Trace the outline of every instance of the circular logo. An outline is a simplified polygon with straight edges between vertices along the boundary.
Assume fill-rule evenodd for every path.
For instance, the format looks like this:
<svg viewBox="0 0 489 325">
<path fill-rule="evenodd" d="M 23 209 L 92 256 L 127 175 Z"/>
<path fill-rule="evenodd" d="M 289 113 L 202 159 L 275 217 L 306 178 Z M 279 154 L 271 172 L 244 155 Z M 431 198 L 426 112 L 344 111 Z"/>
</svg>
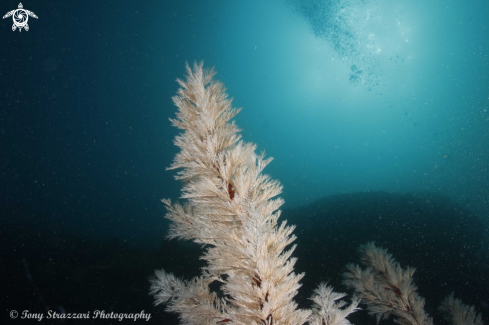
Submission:
<svg viewBox="0 0 489 325">
<path fill-rule="evenodd" d="M 18 316 L 18 312 L 16 310 L 12 310 L 11 312 L 10 310 L 10 316 L 12 319 L 16 319 Z"/>
<path fill-rule="evenodd" d="M 28 15 L 26 11 L 23 9 L 17 9 L 14 14 L 13 16 L 14 24 L 18 27 L 24 27 L 27 23 L 28 19 Z"/>
</svg>

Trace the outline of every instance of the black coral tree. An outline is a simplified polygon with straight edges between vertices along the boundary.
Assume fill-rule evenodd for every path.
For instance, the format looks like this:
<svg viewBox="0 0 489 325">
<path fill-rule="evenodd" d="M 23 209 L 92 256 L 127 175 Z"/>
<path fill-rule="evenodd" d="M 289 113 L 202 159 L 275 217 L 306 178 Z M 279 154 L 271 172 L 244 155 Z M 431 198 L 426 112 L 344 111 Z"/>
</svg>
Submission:
<svg viewBox="0 0 489 325">
<path fill-rule="evenodd" d="M 424 311 L 425 300 L 417 292 L 417 288 L 413 281 L 415 269 L 410 267 L 403 269 L 400 265 L 387 250 L 376 246 L 373 242 L 360 246 L 361 259 L 366 268 L 364 269 L 357 265 L 351 264 L 347 265 L 347 271 L 343 275 L 345 285 L 354 290 L 356 295 L 360 297 L 363 303 L 367 305 L 368 313 L 377 318 L 377 324 L 381 320 L 393 316 L 396 323 L 403 325 L 432 325 L 434 320 Z M 459 300 L 454 298 L 453 294 L 444 300 L 439 308 L 446 320 L 452 325 L 483 325 L 481 314 L 476 313 L 474 307 L 465 305 Z"/>
<path fill-rule="evenodd" d="M 188 202 L 184 205 L 164 200 L 168 211 L 166 217 L 172 221 L 169 237 L 192 240 L 207 247 L 203 258 L 207 263 L 201 276 L 188 281 L 183 281 L 162 270 L 156 272 L 156 277 L 152 280 L 151 293 L 155 296 L 156 304 L 165 303 L 168 311 L 178 313 L 182 322 L 186 324 L 303 324 L 309 320 L 311 324 L 349 324 L 343 320 L 349 314 L 343 311 L 332 323 L 323 321 L 323 307 L 330 306 L 328 299 L 338 299 L 337 296 L 318 294 L 313 298 L 317 306 L 312 311 L 299 309 L 293 299 L 300 285 L 299 281 L 304 276 L 293 272 L 296 259 L 291 256 L 296 246 L 288 247 L 296 238 L 292 233 L 294 227 L 278 221 L 283 200 L 275 197 L 283 190 L 280 183 L 261 172 L 272 159 L 255 153 L 256 145 L 241 141 L 238 127 L 231 120 L 240 110 L 232 108 L 222 83 L 213 80 L 214 70 L 205 70 L 202 63 L 187 68 L 187 77 L 185 81 L 178 80 L 181 87 L 173 100 L 178 109 L 177 118 L 171 120 L 173 125 L 185 131 L 176 137 L 174 142 L 181 150 L 176 156 L 170 169 L 180 169 L 176 178 L 185 181 L 181 198 Z M 221 282 L 222 298 L 210 291 L 208 285 L 215 281 Z M 354 300 L 350 312 L 356 309 L 358 301 Z"/>
<path fill-rule="evenodd" d="M 166 311 L 178 313 L 182 324 L 298 325 L 306 323 L 313 325 L 350 325 L 346 317 L 358 309 L 359 299 L 353 297 L 349 307 L 342 299 L 345 295 L 334 291 L 324 283 L 320 284 L 311 298 L 314 307 L 310 310 L 300 310 L 294 300 L 300 286 L 299 282 L 304 274 L 294 274 L 295 257 L 291 257 L 296 245 L 291 245 L 296 238 L 293 234 L 294 227 L 278 221 L 283 200 L 277 197 L 282 189 L 280 183 L 262 172 L 271 160 L 263 154 L 255 154 L 256 146 L 241 140 L 238 128 L 232 119 L 240 110 L 233 108 L 222 83 L 214 80 L 214 70 L 205 70 L 202 62 L 190 68 L 187 64 L 187 77 L 185 81 L 177 80 L 181 87 L 173 100 L 178 109 L 177 118 L 171 120 L 173 125 L 184 131 L 173 141 L 180 149 L 169 169 L 179 169 L 176 178 L 184 181 L 181 198 L 185 200 L 185 205 L 163 200 L 167 207 L 167 218 L 172 221 L 168 238 L 191 240 L 207 248 L 202 258 L 207 262 L 201 276 L 188 280 L 182 280 L 162 270 L 156 272 L 151 282 L 151 293 L 155 298 L 155 304 L 166 304 Z M 432 319 L 424 312 L 424 301 L 417 293 L 412 279 L 414 268 L 402 269 L 385 250 L 369 244 L 360 247 L 367 270 L 350 264 L 344 281 L 367 306 L 370 314 L 381 320 L 393 315 L 398 323 L 404 325 L 432 325 Z M 483 325 L 480 315 L 475 314 L 473 307 L 466 306 L 452 296 L 444 302 L 442 309 L 452 323 L 458 325 Z M 221 295 L 210 290 L 209 286 L 216 281 L 220 283 Z"/>
</svg>

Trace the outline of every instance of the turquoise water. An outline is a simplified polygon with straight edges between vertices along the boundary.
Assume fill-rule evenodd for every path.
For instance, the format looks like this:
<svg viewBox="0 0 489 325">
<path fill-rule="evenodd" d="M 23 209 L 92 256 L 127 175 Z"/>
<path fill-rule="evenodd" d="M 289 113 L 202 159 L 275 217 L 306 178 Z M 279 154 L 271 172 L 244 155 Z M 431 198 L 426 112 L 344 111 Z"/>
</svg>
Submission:
<svg viewBox="0 0 489 325">
<path fill-rule="evenodd" d="M 489 120 L 487 80 L 488 58 L 487 2 L 452 2 L 396 1 L 290 1 L 250 2 L 240 4 L 233 3 L 220 7 L 211 25 L 196 35 L 197 48 L 207 49 L 197 58 L 217 68 L 219 78 L 225 82 L 237 106 L 244 107 L 236 121 L 244 130 L 244 138 L 255 142 L 276 160 L 268 170 L 285 185 L 284 196 L 288 204 L 295 206 L 329 194 L 382 190 L 397 192 L 422 191 L 441 192 L 461 201 L 468 200 L 484 214 L 487 198 L 487 129 Z M 197 16 L 195 25 L 204 25 L 205 17 Z"/>
<path fill-rule="evenodd" d="M 100 5 L 102 10 L 79 4 L 46 4 L 36 9 L 41 18 L 29 20 L 31 28 L 28 32 L 11 32 L 11 20 L 2 19 L 6 47 L 1 54 L 4 64 L 1 136 L 5 154 L 1 158 L 4 189 L 3 202 L 23 204 L 52 217 L 52 221 L 93 234 L 103 227 L 138 240 L 158 221 L 163 209 L 158 200 L 165 197 L 177 198 L 180 186 L 164 168 L 170 165 L 176 149 L 171 143 L 176 132 L 167 120 L 176 113 L 171 98 L 177 90 L 175 79 L 183 77 L 185 62 L 202 61 L 218 70 L 217 78 L 224 82 L 235 106 L 244 108 L 235 120 L 243 131 L 243 140 L 253 142 L 275 160 L 265 171 L 283 183 L 286 207 L 296 207 L 329 195 L 383 190 L 397 193 L 432 192 L 447 196 L 486 219 L 488 214 L 489 103 L 488 76 L 488 3 L 483 1 L 426 2 L 422 1 L 276 1 L 188 1 L 159 3 L 109 2 Z M 134 228 L 142 228 L 127 216 L 129 210 L 144 225 L 141 233 L 134 234 Z"/>
</svg>

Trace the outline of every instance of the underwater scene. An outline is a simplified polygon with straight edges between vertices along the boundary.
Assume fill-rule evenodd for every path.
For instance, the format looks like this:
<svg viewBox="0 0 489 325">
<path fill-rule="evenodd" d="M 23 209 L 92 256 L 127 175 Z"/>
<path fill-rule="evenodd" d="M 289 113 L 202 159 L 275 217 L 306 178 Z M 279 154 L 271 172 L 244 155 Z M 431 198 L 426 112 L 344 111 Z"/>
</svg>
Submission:
<svg viewBox="0 0 489 325">
<path fill-rule="evenodd" d="M 3 307 L 1 324 L 191 324 L 336 325 L 385 324 L 420 325 L 443 324 L 472 325 L 489 324 L 489 2 L 485 0 L 291 0 L 37 1 L 21 2 L 1 1 L 0 95 L 0 300 Z"/>
</svg>

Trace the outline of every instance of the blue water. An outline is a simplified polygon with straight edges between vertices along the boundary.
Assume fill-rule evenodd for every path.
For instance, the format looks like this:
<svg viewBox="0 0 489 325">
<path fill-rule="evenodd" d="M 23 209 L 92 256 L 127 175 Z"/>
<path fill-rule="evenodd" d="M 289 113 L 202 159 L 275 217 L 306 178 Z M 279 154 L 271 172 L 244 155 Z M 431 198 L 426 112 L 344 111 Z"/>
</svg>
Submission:
<svg viewBox="0 0 489 325">
<path fill-rule="evenodd" d="M 298 208 L 329 196 L 383 191 L 396 194 L 417 193 L 447 197 L 474 215 L 487 229 L 489 213 L 489 1 L 296 0 L 198 1 L 107 1 L 94 3 L 62 1 L 24 3 L 24 8 L 33 11 L 39 18 L 29 18 L 30 31 L 12 32 L 12 18 L 0 21 L 2 44 L 0 51 L 0 218 L 7 233 L 10 226 L 42 232 L 60 233 L 107 242 L 156 247 L 168 229 L 162 198 L 178 199 L 181 185 L 168 170 L 177 149 L 171 141 L 178 132 L 168 121 L 177 111 L 171 100 L 179 87 L 175 80 L 184 77 L 185 63 L 204 60 L 206 66 L 214 66 L 235 106 L 243 109 L 235 118 L 245 141 L 253 142 L 275 160 L 264 171 L 283 184 L 284 209 Z M 0 8 L 5 13 L 17 7 L 17 2 L 2 2 Z M 486 229 L 482 245 L 487 251 L 489 235 Z M 36 256 L 27 239 L 22 246 Z"/>
<path fill-rule="evenodd" d="M 340 5 L 333 5 L 326 1 L 257 2 L 222 7 L 223 18 L 205 35 L 214 34 L 210 39 L 199 36 L 200 46 L 212 49 L 201 56 L 207 64 L 215 65 L 237 106 L 243 107 L 243 111 L 236 119 L 244 131 L 244 138 L 255 142 L 277 160 L 267 170 L 285 185 L 284 196 L 288 205 L 296 206 L 329 194 L 382 190 L 397 192 L 422 191 L 442 192 L 458 200 L 470 200 L 477 212 L 487 215 L 488 183 L 487 176 L 489 104 L 487 83 L 488 57 L 487 3 L 445 2 L 340 1 Z"/>
<path fill-rule="evenodd" d="M 235 120 L 243 131 L 243 140 L 254 142 L 276 160 L 265 171 L 283 183 L 286 207 L 297 207 L 328 195 L 382 190 L 399 193 L 422 191 L 444 194 L 487 219 L 489 194 L 488 148 L 489 120 L 488 3 L 484 1 L 427 2 L 423 1 L 213 1 L 147 2 L 104 2 L 98 11 L 82 4 L 38 4 L 37 20 L 30 18 L 30 32 L 10 32 L 11 20 L 2 20 L 3 35 L 8 46 L 1 51 L 3 92 L 1 128 L 2 146 L 2 202 L 21 203 L 46 215 L 52 222 L 93 234 L 110 231 L 135 239 L 160 234 L 151 230 L 163 211 L 158 199 L 166 197 L 177 198 L 180 186 L 164 168 L 170 165 L 176 149 L 171 143 L 176 132 L 167 120 L 176 111 L 170 100 L 177 90 L 176 78 L 184 76 L 184 63 L 203 60 L 207 66 L 214 66 L 237 107 L 244 108 Z"/>
</svg>

